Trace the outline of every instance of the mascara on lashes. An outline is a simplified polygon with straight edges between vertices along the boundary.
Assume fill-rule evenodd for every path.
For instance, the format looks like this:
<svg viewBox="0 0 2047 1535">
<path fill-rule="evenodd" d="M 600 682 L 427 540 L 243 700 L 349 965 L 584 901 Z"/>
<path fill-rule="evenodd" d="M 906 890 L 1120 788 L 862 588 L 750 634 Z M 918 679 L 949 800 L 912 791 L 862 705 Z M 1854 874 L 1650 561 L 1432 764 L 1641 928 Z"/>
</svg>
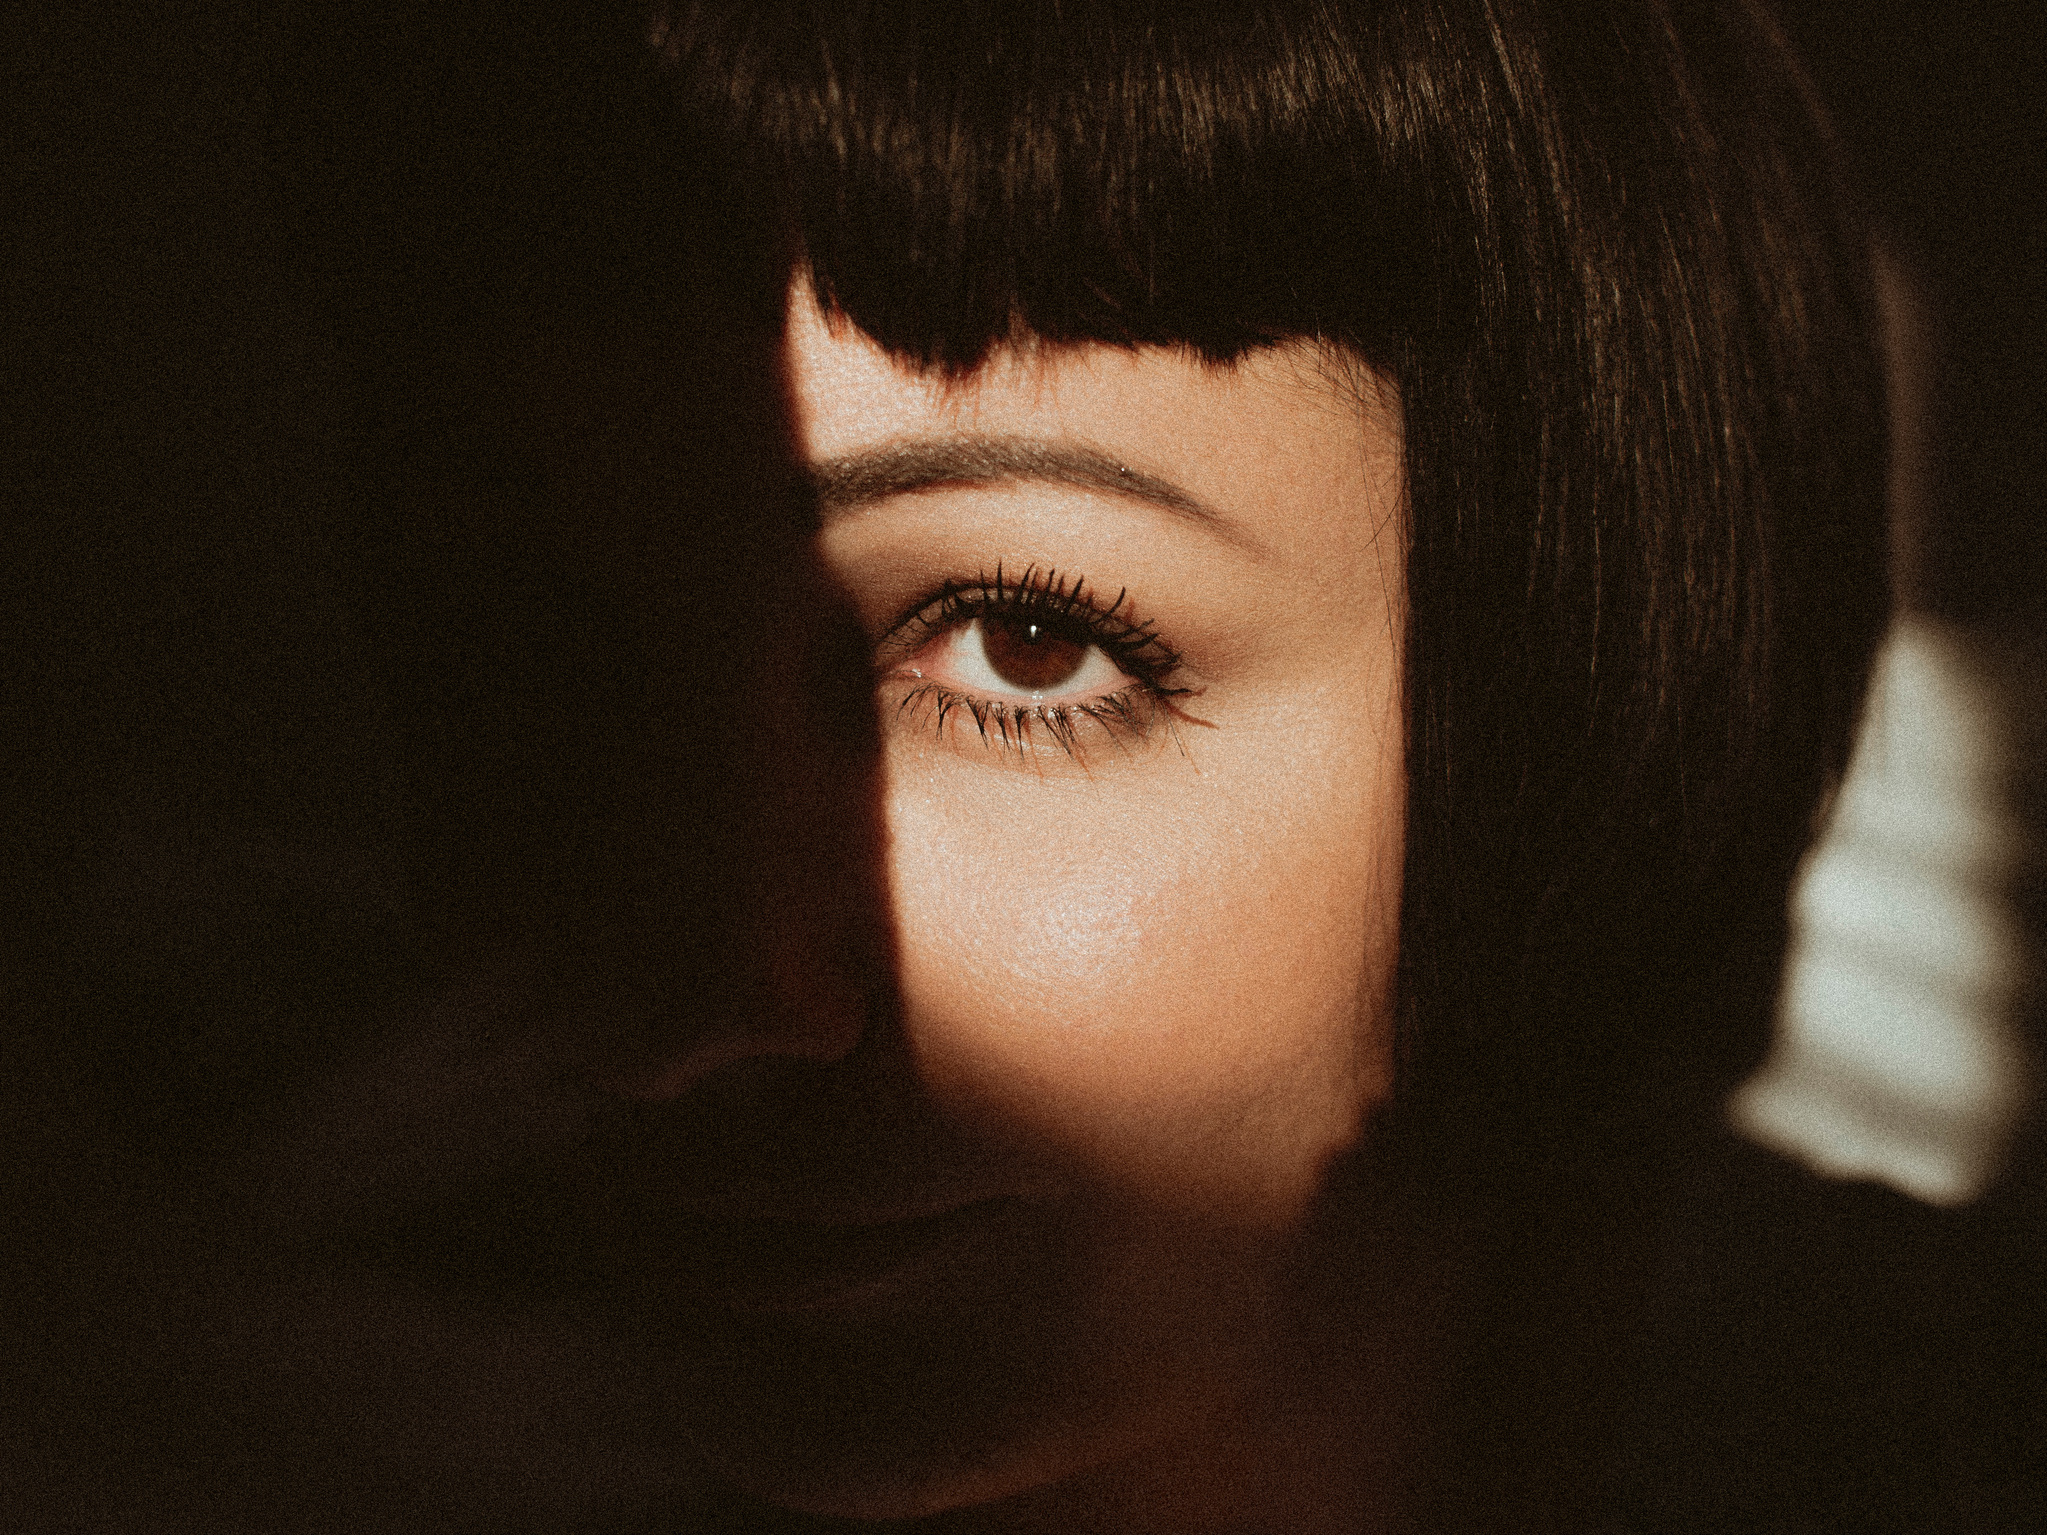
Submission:
<svg viewBox="0 0 2047 1535">
<path fill-rule="evenodd" d="M 1009 577 L 999 564 L 992 579 L 985 574 L 968 583 L 948 581 L 936 596 L 924 599 L 897 622 L 883 641 L 882 677 L 902 679 L 901 659 L 931 640 L 979 620 L 1041 619 L 1060 638 L 1101 651 L 1131 682 L 1114 692 L 1068 701 L 992 699 L 922 678 L 897 704 L 895 715 L 902 720 L 919 708 L 928 708 L 941 740 L 947 724 L 972 720 L 979 740 L 999 750 L 1025 752 L 1041 731 L 1070 755 L 1079 756 L 1083 727 L 1097 726 L 1118 742 L 1149 733 L 1161 719 L 1171 720 L 1170 700 L 1193 690 L 1166 685 L 1181 660 L 1148 623 L 1138 624 L 1121 617 L 1129 602 L 1126 588 L 1106 608 L 1093 601 L 1084 578 L 1062 579 L 1055 569 L 1027 568 L 1021 577 Z"/>
</svg>

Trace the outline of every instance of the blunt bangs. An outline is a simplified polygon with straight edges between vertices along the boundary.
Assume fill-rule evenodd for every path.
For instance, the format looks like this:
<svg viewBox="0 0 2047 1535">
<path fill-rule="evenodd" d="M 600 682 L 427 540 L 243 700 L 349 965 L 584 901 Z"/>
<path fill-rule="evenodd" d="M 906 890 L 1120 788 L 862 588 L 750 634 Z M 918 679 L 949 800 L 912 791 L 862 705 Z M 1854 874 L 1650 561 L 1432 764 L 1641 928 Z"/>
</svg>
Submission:
<svg viewBox="0 0 2047 1535">
<path fill-rule="evenodd" d="M 1219 8 L 1197 20 L 1154 5 L 944 4 L 915 0 L 902 6 L 681 7 L 655 24 L 655 42 L 737 144 L 736 160 L 780 192 L 779 222 L 794 235 L 819 295 L 900 357 L 954 374 L 972 369 L 996 346 L 1026 341 L 1180 345 L 1218 362 L 1257 346 L 1305 336 L 1341 343 L 1377 364 L 1417 295 L 1439 292 L 1416 244 L 1427 226 L 1394 190 L 1377 131 L 1358 112 L 1377 99 L 1345 37 L 1321 5 Z"/>
</svg>

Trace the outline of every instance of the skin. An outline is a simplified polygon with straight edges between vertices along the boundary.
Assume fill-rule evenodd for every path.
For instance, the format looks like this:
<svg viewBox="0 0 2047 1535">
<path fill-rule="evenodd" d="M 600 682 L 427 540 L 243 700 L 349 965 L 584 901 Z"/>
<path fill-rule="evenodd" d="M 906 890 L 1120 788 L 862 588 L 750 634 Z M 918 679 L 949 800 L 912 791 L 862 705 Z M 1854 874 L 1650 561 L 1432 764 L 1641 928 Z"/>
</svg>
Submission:
<svg viewBox="0 0 2047 1535">
<path fill-rule="evenodd" d="M 617 1090 L 674 1105 L 736 1074 L 779 1072 L 904 1104 L 902 1115 L 841 1132 L 827 1159 L 853 1176 L 712 1187 L 711 1208 L 873 1223 L 998 1200 L 1018 1245 L 957 1279 L 871 1287 L 749 1314 L 705 1351 L 720 1407 L 691 1428 L 713 1463 L 766 1497 L 816 1511 L 893 1518 L 972 1506 L 989 1527 L 1199 1527 L 1307 1529 L 1346 1497 L 1340 1455 L 1308 1469 L 1274 1450 L 1317 1417 L 1290 1275 L 1333 1159 L 1355 1143 L 1389 1090 L 1405 786 L 1400 696 L 1403 596 L 1399 408 L 1363 371 L 1306 345 L 1269 349 L 1219 367 L 1167 349 L 1013 349 L 951 383 L 897 363 L 796 286 L 783 359 L 794 450 L 827 487 L 820 563 L 877 654 L 877 761 L 870 841 L 820 838 L 759 946 L 769 1005 L 622 1075 Z M 1069 743 L 1032 720 L 1021 744 L 986 741 L 963 706 L 940 718 L 929 687 L 1031 707 L 1028 692 L 992 689 L 985 628 L 897 626 L 946 586 L 989 577 L 1000 567 L 1075 574 L 1124 620 L 1149 625 L 1180 659 L 1129 729 L 1078 718 Z M 995 469 L 834 496 L 880 453 L 991 443 L 1091 451 L 1153 493 Z M 874 898 L 843 919 L 794 892 L 829 881 L 833 859 Z M 1132 685 L 1100 651 L 1048 708 Z M 878 984 L 852 954 L 884 955 Z"/>
</svg>

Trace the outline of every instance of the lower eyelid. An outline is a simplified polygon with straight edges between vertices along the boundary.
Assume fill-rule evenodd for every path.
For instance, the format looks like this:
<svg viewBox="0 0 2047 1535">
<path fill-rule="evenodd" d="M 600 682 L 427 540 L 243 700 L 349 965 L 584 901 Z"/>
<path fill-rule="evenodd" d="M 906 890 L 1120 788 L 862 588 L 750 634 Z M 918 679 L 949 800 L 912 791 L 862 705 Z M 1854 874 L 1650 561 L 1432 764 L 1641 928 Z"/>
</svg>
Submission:
<svg viewBox="0 0 2047 1535">
<path fill-rule="evenodd" d="M 982 698 L 898 672 L 896 678 L 909 684 L 885 716 L 895 724 L 914 730 L 934 728 L 940 739 L 961 748 L 978 747 L 1024 759 L 1054 746 L 1076 760 L 1084 760 L 1092 747 L 1114 743 L 1125 746 L 1153 735 L 1168 713 L 1157 690 L 1134 678 L 1123 688 L 1070 700 L 1032 701 Z"/>
</svg>

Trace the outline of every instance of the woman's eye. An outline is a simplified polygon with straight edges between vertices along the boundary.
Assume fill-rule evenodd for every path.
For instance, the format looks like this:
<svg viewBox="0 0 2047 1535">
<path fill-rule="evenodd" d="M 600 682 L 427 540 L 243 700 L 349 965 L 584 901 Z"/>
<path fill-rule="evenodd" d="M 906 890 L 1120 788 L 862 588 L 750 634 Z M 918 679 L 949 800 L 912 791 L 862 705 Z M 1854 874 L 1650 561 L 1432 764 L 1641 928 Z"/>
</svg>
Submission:
<svg viewBox="0 0 2047 1535">
<path fill-rule="evenodd" d="M 1180 659 L 1149 626 L 1129 617 L 1125 590 L 1105 606 L 1092 601 L 1084 581 L 1031 567 L 1020 578 L 1006 579 L 999 565 L 994 576 L 968 585 L 951 585 L 897 625 L 881 640 L 881 674 L 899 684 L 892 713 L 896 720 L 921 719 L 943 739 L 977 738 L 981 743 L 1030 759 L 1041 746 L 1058 748 L 1078 758 L 1097 731 L 1122 743 L 1148 738 L 1159 728 L 1171 729 L 1172 701 L 1192 691 L 1174 683 Z"/>
<path fill-rule="evenodd" d="M 1035 615 L 983 614 L 934 638 L 905 668 L 912 674 L 937 684 L 984 697 L 1066 702 L 1125 686 L 1133 680 L 1097 645 Z"/>
</svg>

